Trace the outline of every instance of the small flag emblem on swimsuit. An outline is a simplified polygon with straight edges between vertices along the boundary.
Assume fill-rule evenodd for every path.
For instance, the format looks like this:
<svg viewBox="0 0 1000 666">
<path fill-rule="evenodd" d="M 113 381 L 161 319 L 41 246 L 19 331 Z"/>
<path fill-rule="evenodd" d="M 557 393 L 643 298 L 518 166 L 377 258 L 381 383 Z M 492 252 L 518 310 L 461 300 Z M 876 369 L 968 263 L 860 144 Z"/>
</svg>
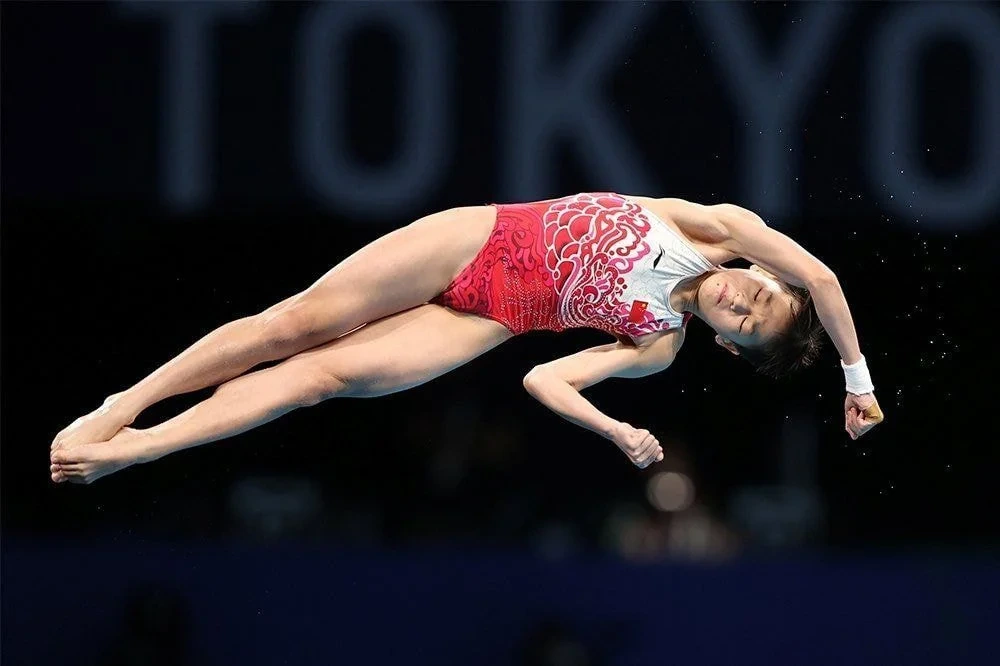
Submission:
<svg viewBox="0 0 1000 666">
<path fill-rule="evenodd" d="M 648 302 L 635 300 L 632 305 L 629 316 L 629 322 L 634 323 L 638 323 L 642 321 L 646 310 L 648 306 Z"/>
</svg>

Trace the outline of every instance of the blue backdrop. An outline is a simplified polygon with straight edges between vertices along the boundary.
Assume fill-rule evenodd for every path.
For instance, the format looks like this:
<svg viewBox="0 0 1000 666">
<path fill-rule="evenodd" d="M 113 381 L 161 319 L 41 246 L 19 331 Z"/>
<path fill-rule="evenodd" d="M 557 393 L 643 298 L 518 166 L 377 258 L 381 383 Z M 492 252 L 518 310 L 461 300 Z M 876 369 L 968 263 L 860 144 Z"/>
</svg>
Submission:
<svg viewBox="0 0 1000 666">
<path fill-rule="evenodd" d="M 646 664 L 809 664 L 815 666 L 854 664 L 997 664 L 1000 623 L 1000 571 L 994 561 L 920 556 L 840 557 L 740 561 L 721 565 L 641 565 L 606 559 L 541 560 L 521 554 L 447 549 L 386 552 L 337 550 L 326 546 L 189 545 L 122 541 L 71 547 L 31 543 L 8 543 L 2 565 L 19 573 L 3 579 L 4 664 L 91 663 L 112 640 L 129 591 L 150 582 L 181 595 L 189 613 L 191 664 L 473 664 L 488 666 L 516 663 L 530 633 L 547 622 L 556 622 L 604 663 L 620 666 Z"/>
</svg>

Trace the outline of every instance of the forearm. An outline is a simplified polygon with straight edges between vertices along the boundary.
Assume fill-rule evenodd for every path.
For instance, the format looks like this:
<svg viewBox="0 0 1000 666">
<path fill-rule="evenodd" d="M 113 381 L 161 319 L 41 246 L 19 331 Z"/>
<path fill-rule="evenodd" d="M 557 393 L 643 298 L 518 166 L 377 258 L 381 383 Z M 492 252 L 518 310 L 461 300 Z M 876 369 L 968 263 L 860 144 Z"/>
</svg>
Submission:
<svg viewBox="0 0 1000 666">
<path fill-rule="evenodd" d="M 612 432 L 619 422 L 600 411 L 575 388 L 569 383 L 555 375 L 544 373 L 530 373 L 523 384 L 530 394 L 551 410 L 566 420 L 600 435 L 611 440 Z"/>
<path fill-rule="evenodd" d="M 842 289 L 836 277 L 827 276 L 807 284 L 819 318 L 844 363 L 853 364 L 859 361 L 862 355 L 851 313 Z"/>
</svg>

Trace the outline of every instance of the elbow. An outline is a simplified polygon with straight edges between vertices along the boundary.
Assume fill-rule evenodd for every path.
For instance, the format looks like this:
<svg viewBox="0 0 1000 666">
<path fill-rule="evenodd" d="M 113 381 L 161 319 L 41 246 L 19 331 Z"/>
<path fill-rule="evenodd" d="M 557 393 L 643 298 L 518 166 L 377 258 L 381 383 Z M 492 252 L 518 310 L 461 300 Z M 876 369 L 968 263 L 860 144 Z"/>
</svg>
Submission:
<svg viewBox="0 0 1000 666">
<path fill-rule="evenodd" d="M 522 383 L 526 391 L 530 394 L 534 396 L 538 394 L 541 385 L 544 381 L 543 372 L 540 367 L 536 366 L 524 376 Z"/>
<path fill-rule="evenodd" d="M 806 286 L 811 292 L 817 289 L 822 289 L 832 287 L 839 288 L 839 281 L 835 273 L 828 268 L 824 267 L 809 275 L 805 280 Z"/>
<path fill-rule="evenodd" d="M 578 388 L 573 381 L 569 381 L 557 375 L 550 369 L 543 366 L 537 366 L 526 374 L 522 381 L 523 386 L 528 393 L 537 398 L 545 392 L 546 388 L 551 386 L 555 383 L 566 383 L 574 388 Z"/>
</svg>

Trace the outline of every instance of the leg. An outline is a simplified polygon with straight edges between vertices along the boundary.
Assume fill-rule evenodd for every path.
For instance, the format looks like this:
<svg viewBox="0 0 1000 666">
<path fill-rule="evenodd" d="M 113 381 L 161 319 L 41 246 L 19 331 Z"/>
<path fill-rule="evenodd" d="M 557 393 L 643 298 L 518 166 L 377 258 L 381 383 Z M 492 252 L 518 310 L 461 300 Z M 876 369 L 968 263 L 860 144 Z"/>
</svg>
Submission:
<svg viewBox="0 0 1000 666">
<path fill-rule="evenodd" d="M 332 397 L 373 397 L 399 391 L 424 383 L 469 361 L 511 337 L 509 331 L 496 321 L 460 314 L 438 305 L 424 305 L 380 320 L 340 338 L 297 355 L 273 367 L 248 374 L 223 384 L 210 398 L 158 426 L 142 431 L 125 428 L 109 441 L 64 447 L 52 452 L 52 479 L 87 483 L 137 462 L 151 461 L 172 452 L 227 438 L 261 425 L 299 407 L 311 405 Z"/>
<path fill-rule="evenodd" d="M 170 396 L 193 391 L 231 379 L 264 362 L 285 358 L 336 338 L 364 324 L 424 303 L 439 294 L 484 245 L 495 223 L 495 210 L 490 207 L 456 208 L 430 215 L 374 241 L 333 268 L 307 289 L 257 315 L 231 322 L 212 332 L 128 390 L 110 397 L 100 409 L 74 422 L 55 437 L 53 447 L 106 440 L 151 405 Z"/>
</svg>

